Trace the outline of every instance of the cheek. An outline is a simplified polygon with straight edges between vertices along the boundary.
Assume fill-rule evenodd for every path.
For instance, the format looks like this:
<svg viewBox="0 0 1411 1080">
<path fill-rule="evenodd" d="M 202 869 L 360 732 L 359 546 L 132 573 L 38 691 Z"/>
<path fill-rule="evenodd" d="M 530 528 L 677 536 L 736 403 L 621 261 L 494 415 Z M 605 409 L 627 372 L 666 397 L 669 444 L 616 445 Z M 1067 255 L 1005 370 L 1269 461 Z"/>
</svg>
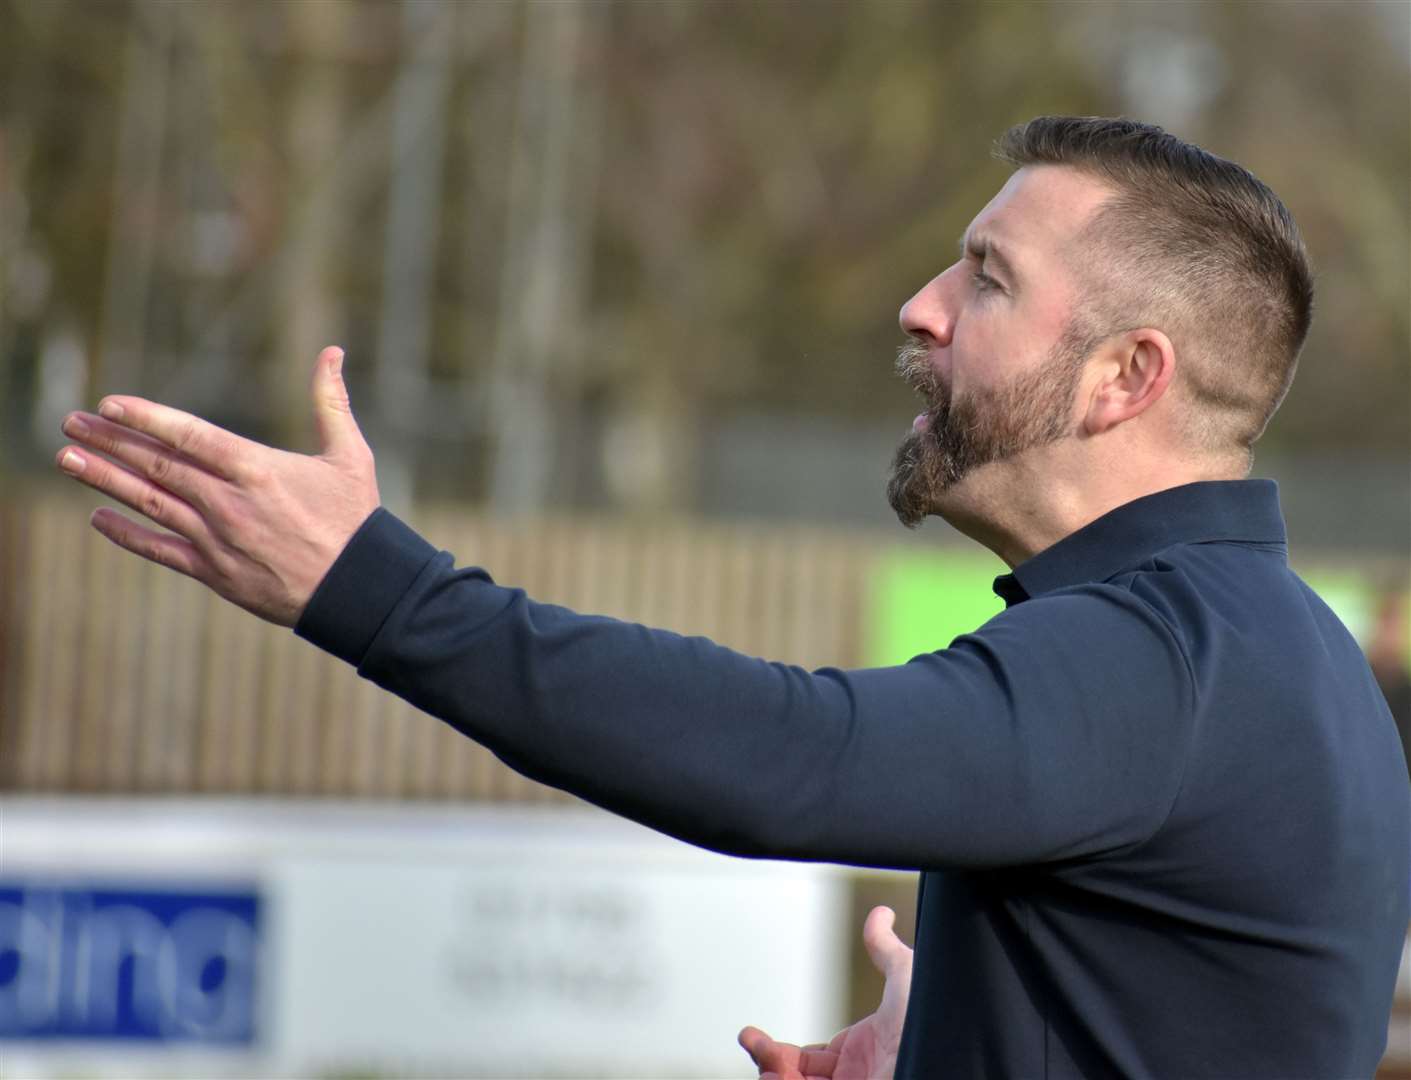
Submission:
<svg viewBox="0 0 1411 1080">
<path fill-rule="evenodd" d="M 987 387 L 1001 385 L 1043 365 L 1066 327 L 1066 313 L 1055 307 L 1035 311 L 1000 296 L 973 305 L 963 325 L 958 323 L 952 345 L 955 389 L 960 389 L 964 383 Z"/>
<path fill-rule="evenodd" d="M 1004 380 L 1021 357 L 1016 354 L 1015 343 L 1000 319 L 983 310 L 971 309 L 963 323 L 958 323 L 949 352 L 949 370 L 944 373 L 954 393 L 963 391 L 968 387 L 986 387 Z"/>
</svg>

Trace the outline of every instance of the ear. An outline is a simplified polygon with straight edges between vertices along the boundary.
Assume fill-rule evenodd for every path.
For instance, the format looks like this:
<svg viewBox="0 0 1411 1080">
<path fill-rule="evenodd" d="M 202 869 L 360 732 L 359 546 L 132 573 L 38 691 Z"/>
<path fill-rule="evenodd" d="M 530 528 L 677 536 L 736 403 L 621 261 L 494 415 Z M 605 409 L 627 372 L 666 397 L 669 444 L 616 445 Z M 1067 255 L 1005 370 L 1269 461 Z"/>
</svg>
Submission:
<svg viewBox="0 0 1411 1080">
<path fill-rule="evenodd" d="M 1083 422 L 1088 435 L 1100 434 L 1138 416 L 1156 403 L 1166 391 L 1175 373 L 1175 351 L 1168 337 L 1160 331 L 1150 328 L 1140 328 L 1123 334 L 1110 344 L 1098 367 L 1102 377 L 1092 388 Z"/>
</svg>

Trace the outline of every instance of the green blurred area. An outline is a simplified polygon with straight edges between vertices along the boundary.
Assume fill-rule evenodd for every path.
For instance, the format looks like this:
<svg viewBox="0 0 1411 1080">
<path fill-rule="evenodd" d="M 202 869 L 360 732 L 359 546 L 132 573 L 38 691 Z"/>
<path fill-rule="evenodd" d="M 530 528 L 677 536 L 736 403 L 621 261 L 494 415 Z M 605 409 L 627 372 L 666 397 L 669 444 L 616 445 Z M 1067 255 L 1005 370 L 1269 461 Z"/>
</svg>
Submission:
<svg viewBox="0 0 1411 1080">
<path fill-rule="evenodd" d="M 994 578 L 1008 570 L 997 558 L 980 552 L 948 551 L 938 554 L 898 549 L 880 558 L 873 569 L 869 590 L 867 663 L 871 666 L 899 665 L 916 656 L 946 647 L 955 637 L 975 630 L 1004 607 L 991 589 Z"/>
<path fill-rule="evenodd" d="M 947 647 L 955 637 L 973 631 L 1004 608 L 992 589 L 994 578 L 1008 569 L 992 556 L 960 550 L 933 552 L 897 549 L 879 557 L 872 570 L 867 591 L 867 618 L 866 661 L 869 666 L 900 665 L 913 657 Z M 1318 566 L 1301 575 L 1365 647 L 1368 642 L 1381 592 L 1364 571 L 1356 568 Z M 1407 608 L 1407 666 L 1411 669 L 1411 608 Z"/>
</svg>

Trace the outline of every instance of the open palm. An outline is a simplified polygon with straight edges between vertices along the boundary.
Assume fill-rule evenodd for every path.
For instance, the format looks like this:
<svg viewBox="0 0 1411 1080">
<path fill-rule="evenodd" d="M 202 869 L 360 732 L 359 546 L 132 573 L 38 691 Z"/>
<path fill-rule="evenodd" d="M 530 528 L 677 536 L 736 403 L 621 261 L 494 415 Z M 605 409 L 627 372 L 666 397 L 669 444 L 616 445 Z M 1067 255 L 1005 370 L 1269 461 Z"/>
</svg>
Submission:
<svg viewBox="0 0 1411 1080">
<path fill-rule="evenodd" d="M 871 910 L 863 928 L 863 940 L 872 962 L 885 979 L 883 997 L 876 1012 L 838 1033 L 829 1043 L 804 1046 L 777 1042 L 758 1028 L 746 1027 L 738 1038 L 759 1069 L 761 1080 L 890 1080 L 894 1070 L 904 1021 L 911 979 L 912 951 L 893 933 L 895 914 L 890 908 L 880 907 Z"/>
</svg>

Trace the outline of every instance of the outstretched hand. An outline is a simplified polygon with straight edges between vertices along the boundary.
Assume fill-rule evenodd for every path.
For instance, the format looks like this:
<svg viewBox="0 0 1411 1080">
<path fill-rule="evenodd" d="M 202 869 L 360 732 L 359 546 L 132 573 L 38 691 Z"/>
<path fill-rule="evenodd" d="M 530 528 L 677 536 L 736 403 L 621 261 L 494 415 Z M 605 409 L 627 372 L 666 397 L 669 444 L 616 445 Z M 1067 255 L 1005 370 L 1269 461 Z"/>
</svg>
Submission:
<svg viewBox="0 0 1411 1080">
<path fill-rule="evenodd" d="M 238 436 L 188 414 L 140 398 L 110 395 L 101 402 L 98 415 L 78 411 L 65 418 L 62 430 L 79 445 L 61 449 L 56 462 L 69 475 L 133 509 L 167 531 L 154 530 L 106 507 L 94 511 L 90 524 L 120 547 L 201 581 L 224 598 L 272 622 L 292 627 L 341 549 L 380 502 L 372 453 L 354 420 L 342 374 L 343 350 L 331 346 L 320 353 L 314 371 L 312 396 L 322 452 L 314 457 L 281 451 Z"/>
<path fill-rule="evenodd" d="M 872 962 L 885 979 L 882 1000 L 876 1012 L 838 1033 L 828 1044 L 797 1045 L 777 1042 L 758 1028 L 747 1027 L 740 1032 L 739 1041 L 759 1069 L 760 1080 L 891 1080 L 895 1066 L 909 994 L 913 952 L 894 932 L 895 913 L 888 907 L 875 907 L 864 923 L 863 940 Z"/>
</svg>

